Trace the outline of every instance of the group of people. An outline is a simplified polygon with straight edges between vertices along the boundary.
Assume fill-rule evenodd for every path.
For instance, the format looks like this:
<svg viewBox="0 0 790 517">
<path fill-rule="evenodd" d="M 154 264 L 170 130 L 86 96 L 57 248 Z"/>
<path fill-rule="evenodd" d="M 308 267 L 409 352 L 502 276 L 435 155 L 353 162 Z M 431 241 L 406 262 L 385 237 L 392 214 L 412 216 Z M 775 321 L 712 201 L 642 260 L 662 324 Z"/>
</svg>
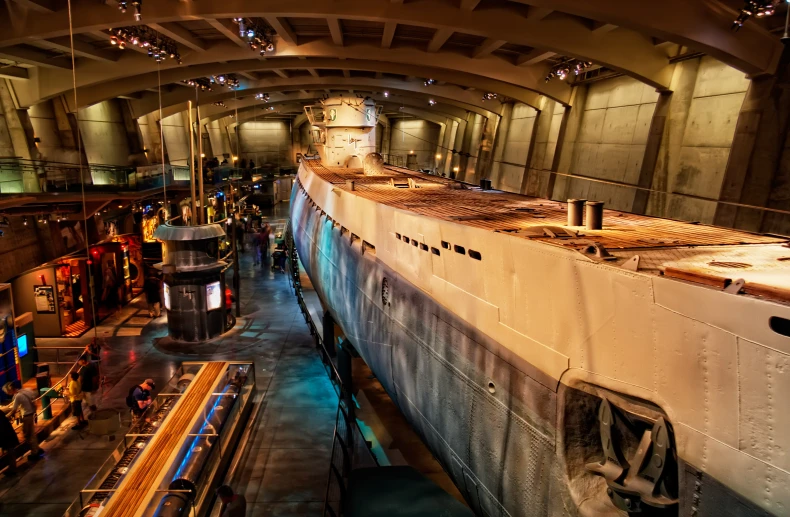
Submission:
<svg viewBox="0 0 790 517">
<path fill-rule="evenodd" d="M 18 379 L 5 384 L 2 389 L 13 400 L 0 411 L 0 448 L 12 455 L 5 475 L 12 476 L 17 473 L 16 458 L 14 454 L 19 443 L 18 435 L 10 422 L 19 416 L 22 426 L 22 434 L 30 449 L 29 461 L 36 461 L 43 457 L 43 452 L 39 446 L 36 428 L 37 415 L 38 411 L 36 401 L 38 396 L 35 391 L 25 388 Z M 97 410 L 97 393 L 100 386 L 99 369 L 93 360 L 94 356 L 92 351 L 85 351 L 78 360 L 79 370 L 70 372 L 66 394 L 70 402 L 73 414 L 78 422 L 71 429 L 80 430 L 87 426 L 85 413 L 91 414 Z"/>
<path fill-rule="evenodd" d="M 253 254 L 253 264 L 256 266 L 264 264 L 268 260 L 271 250 L 272 266 L 272 270 L 279 271 L 285 274 L 285 265 L 287 257 L 285 245 L 282 241 L 274 245 L 274 249 L 272 251 L 272 242 L 276 241 L 274 231 L 269 222 L 264 222 L 258 231 L 252 233 L 251 243 Z"/>
</svg>

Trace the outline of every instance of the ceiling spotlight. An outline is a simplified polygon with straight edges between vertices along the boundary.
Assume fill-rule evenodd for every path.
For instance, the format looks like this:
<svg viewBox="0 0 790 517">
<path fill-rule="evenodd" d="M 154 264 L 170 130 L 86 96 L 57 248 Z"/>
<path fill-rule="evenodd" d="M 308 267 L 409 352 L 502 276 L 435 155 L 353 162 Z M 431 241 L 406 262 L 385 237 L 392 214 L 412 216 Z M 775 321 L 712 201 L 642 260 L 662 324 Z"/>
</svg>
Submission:
<svg viewBox="0 0 790 517">
<path fill-rule="evenodd" d="M 270 42 L 266 47 L 266 51 L 269 52 L 274 52 L 275 50 L 275 46 L 273 42 Z"/>
<path fill-rule="evenodd" d="M 113 45 L 118 45 L 119 41 L 117 37 L 116 36 L 112 36 L 110 40 L 110 43 Z"/>
<path fill-rule="evenodd" d="M 775 0 L 744 0 L 744 4 L 737 17 L 733 22 L 731 29 L 736 32 L 742 27 L 744 22 L 752 16 L 759 18 L 769 17 L 775 14 Z"/>
<path fill-rule="evenodd" d="M 216 78 L 217 80 L 220 84 L 224 84 L 226 79 L 224 75 L 221 75 Z"/>
<path fill-rule="evenodd" d="M 23 216 L 23 225 L 27 226 L 28 222 L 26 215 L 24 218 Z"/>
<path fill-rule="evenodd" d="M 386 98 L 390 97 L 389 96 L 389 92 L 385 91 L 384 93 L 383 91 L 383 96 Z"/>
<path fill-rule="evenodd" d="M 428 103 L 429 103 L 430 106 L 434 106 L 436 103 L 437 102 L 433 99 L 429 99 Z"/>
<path fill-rule="evenodd" d="M 248 29 L 246 33 L 246 37 L 249 39 L 253 39 L 255 36 L 255 32 L 252 28 Z"/>
<path fill-rule="evenodd" d="M 424 81 L 424 85 L 426 86 L 430 86 L 435 84 L 436 81 L 434 79 L 430 78 Z"/>
</svg>

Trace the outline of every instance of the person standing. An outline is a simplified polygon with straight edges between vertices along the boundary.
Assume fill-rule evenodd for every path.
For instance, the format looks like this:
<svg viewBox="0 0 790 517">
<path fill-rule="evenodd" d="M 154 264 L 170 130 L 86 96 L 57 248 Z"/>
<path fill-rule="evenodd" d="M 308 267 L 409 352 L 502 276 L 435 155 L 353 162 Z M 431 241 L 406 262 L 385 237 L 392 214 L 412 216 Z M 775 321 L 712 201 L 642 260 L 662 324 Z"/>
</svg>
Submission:
<svg viewBox="0 0 790 517">
<path fill-rule="evenodd" d="M 71 428 L 78 431 L 88 425 L 84 418 L 82 410 L 82 403 L 83 395 L 79 375 L 75 370 L 70 375 L 71 380 L 69 384 L 68 392 L 72 410 L 72 414 L 77 418 L 77 424 Z"/>
<path fill-rule="evenodd" d="M 161 312 L 161 308 L 160 286 L 158 278 L 152 273 L 146 279 L 144 286 L 144 290 L 146 297 L 148 308 L 149 317 L 153 318 L 155 317 L 159 317 Z"/>
<path fill-rule="evenodd" d="M 19 444 L 18 436 L 7 416 L 4 411 L 0 411 L 0 448 L 7 454 L 9 459 L 8 463 L 8 467 L 5 473 L 6 476 L 13 476 L 17 474 L 16 458 L 15 453 L 16 448 Z"/>
<path fill-rule="evenodd" d="M 90 410 L 89 419 L 97 410 L 97 404 L 96 395 L 99 385 L 99 374 L 96 365 L 90 359 L 90 357 L 86 352 L 79 358 L 78 363 L 81 367 L 79 374 L 84 403 L 83 404 L 83 412 L 86 407 Z"/>
<path fill-rule="evenodd" d="M 233 490 L 227 485 L 222 485 L 216 489 L 216 494 L 222 504 L 220 512 L 220 517 L 246 517 L 246 500 L 244 496 L 240 494 L 235 494 Z"/>
<path fill-rule="evenodd" d="M 253 253 L 253 261 L 254 261 L 253 265 L 256 266 L 260 265 L 261 261 L 261 245 L 259 233 L 253 232 L 251 239 L 251 245 Z"/>
<path fill-rule="evenodd" d="M 269 237 L 272 232 L 271 227 L 268 222 L 265 222 L 261 229 L 260 244 L 262 259 L 264 261 L 268 260 L 269 256 L 269 245 L 270 247 Z"/>
<path fill-rule="evenodd" d="M 29 389 L 23 389 L 20 381 L 16 380 L 5 384 L 3 389 L 9 395 L 13 397 L 11 415 L 15 414 L 20 410 L 22 414 L 23 434 L 25 439 L 29 445 L 31 453 L 29 459 L 34 461 L 43 457 L 43 453 L 39 447 L 35 426 L 36 414 L 36 393 Z"/>
</svg>

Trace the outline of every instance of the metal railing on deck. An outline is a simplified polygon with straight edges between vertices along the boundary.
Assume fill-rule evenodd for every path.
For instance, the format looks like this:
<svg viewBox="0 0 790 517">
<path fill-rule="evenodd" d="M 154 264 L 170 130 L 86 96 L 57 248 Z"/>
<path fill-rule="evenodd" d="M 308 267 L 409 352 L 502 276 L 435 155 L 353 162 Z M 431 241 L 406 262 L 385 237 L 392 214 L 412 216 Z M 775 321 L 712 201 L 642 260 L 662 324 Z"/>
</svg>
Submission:
<svg viewBox="0 0 790 517">
<path fill-rule="evenodd" d="M 303 296 L 298 263 L 298 255 L 294 245 L 290 222 L 286 228 L 285 239 L 288 252 L 290 273 L 299 307 L 313 337 L 325 368 L 339 397 L 331 456 L 331 461 L 325 495 L 323 515 L 333 517 L 342 515 L 348 487 L 348 477 L 351 471 L 357 468 L 374 467 L 379 465 L 377 460 L 371 449 L 371 445 L 364 437 L 352 409 L 347 407 L 345 401 L 353 398 L 344 396 L 346 388 L 328 350 L 311 317 Z"/>
<path fill-rule="evenodd" d="M 124 189 L 129 187 L 130 175 L 135 175 L 136 169 L 131 167 L 96 164 L 85 165 L 81 167 L 77 164 L 15 158 L 1 158 L 0 163 L 0 193 L 5 194 L 43 191 L 52 192 L 72 192 L 81 191 L 83 179 L 87 190 Z"/>
</svg>

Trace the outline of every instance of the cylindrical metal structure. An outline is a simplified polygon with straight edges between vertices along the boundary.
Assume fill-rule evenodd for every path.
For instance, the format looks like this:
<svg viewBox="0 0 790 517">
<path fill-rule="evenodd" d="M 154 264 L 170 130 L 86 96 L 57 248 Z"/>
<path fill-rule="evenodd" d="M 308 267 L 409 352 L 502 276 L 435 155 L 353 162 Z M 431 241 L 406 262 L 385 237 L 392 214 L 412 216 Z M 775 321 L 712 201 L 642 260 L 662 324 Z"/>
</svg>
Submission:
<svg viewBox="0 0 790 517">
<path fill-rule="evenodd" d="M 203 168 L 203 154 L 202 129 L 200 115 L 199 105 L 196 106 L 197 122 L 198 156 L 198 169 L 197 173 L 198 177 L 199 205 L 199 214 L 194 214 L 195 220 L 197 224 L 201 225 L 206 223 L 206 203 L 204 187 Z"/>
<path fill-rule="evenodd" d="M 602 228 L 604 203 L 599 201 L 586 201 L 586 228 L 589 230 L 601 230 Z"/>
<path fill-rule="evenodd" d="M 219 238 L 224 238 L 226 232 L 217 224 L 199 226 L 180 226 L 160 225 L 153 236 L 164 243 L 164 248 L 162 268 L 164 274 L 165 306 L 167 310 L 168 335 L 174 340 L 190 342 L 201 342 L 218 336 L 225 331 L 224 284 L 221 271 L 227 264 L 219 260 Z"/>
<path fill-rule="evenodd" d="M 568 199 L 567 210 L 567 226 L 583 226 L 584 205 L 586 201 L 585 199 Z"/>
<path fill-rule="evenodd" d="M 191 218 L 190 225 L 196 225 L 196 195 L 195 172 L 195 151 L 193 125 L 192 100 L 191 99 L 188 103 L 189 144 L 189 158 L 190 180 L 191 208 Z"/>
</svg>

